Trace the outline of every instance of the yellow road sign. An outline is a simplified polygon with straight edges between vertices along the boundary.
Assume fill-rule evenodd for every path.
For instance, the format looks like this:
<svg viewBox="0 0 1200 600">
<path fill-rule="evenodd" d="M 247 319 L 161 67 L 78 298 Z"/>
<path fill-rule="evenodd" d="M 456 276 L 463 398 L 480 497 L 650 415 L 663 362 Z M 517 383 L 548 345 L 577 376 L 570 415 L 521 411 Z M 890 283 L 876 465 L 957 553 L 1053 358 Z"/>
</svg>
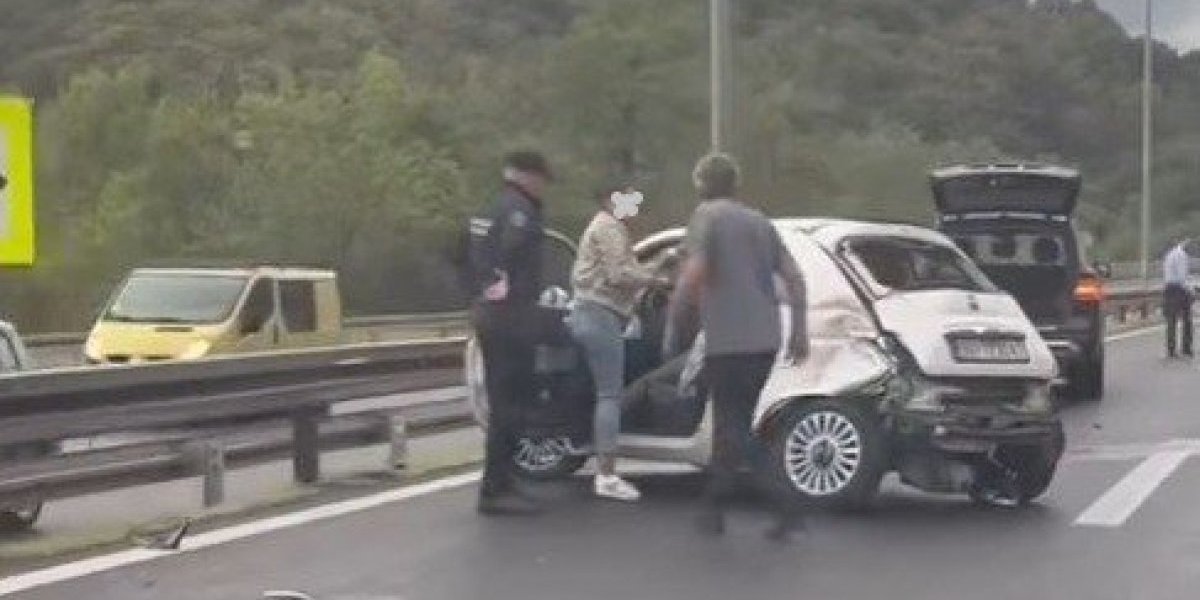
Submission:
<svg viewBox="0 0 1200 600">
<path fill-rule="evenodd" d="M 0 96 L 0 265 L 31 266 L 34 261 L 34 191 L 32 102 L 26 99 Z"/>
</svg>

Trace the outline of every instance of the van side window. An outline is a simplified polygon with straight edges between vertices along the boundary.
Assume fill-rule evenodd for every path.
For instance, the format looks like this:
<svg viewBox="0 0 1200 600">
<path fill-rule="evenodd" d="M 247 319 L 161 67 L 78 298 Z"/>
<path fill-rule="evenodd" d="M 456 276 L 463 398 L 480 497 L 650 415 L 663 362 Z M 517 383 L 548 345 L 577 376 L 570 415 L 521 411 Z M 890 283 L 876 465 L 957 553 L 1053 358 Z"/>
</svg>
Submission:
<svg viewBox="0 0 1200 600">
<path fill-rule="evenodd" d="M 7 336 L 0 334 L 0 373 L 4 373 L 13 372 L 19 370 L 20 365 L 18 363 L 16 354 L 12 342 Z"/>
<path fill-rule="evenodd" d="M 280 281 L 281 308 L 286 329 L 290 333 L 300 333 L 313 332 L 317 330 L 317 322 L 315 292 L 315 283 L 310 280 L 300 280 L 296 281 Z"/>
<path fill-rule="evenodd" d="M 273 311 L 273 280 L 268 278 L 261 278 L 256 281 L 248 296 L 241 316 L 242 332 L 247 335 L 260 332 L 271 318 Z"/>
</svg>

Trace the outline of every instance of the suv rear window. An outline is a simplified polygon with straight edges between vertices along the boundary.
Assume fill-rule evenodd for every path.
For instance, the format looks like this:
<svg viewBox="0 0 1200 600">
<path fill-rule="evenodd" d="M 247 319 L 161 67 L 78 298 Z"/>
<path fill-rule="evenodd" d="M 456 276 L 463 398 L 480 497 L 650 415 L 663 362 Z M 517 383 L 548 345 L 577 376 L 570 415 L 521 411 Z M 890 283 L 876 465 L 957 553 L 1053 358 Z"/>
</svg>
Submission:
<svg viewBox="0 0 1200 600">
<path fill-rule="evenodd" d="M 1036 266 L 1062 267 L 1068 265 L 1068 256 L 1066 240 L 1057 235 L 1046 233 L 1029 233 L 989 233 L 955 234 L 954 242 L 969 256 L 983 267 L 1002 266 L 1031 267 Z"/>
<path fill-rule="evenodd" d="M 846 245 L 850 255 L 867 273 L 874 283 L 888 290 L 903 291 L 950 289 L 984 292 L 993 292 L 995 288 L 982 272 L 972 263 L 952 248 L 945 245 L 918 240 L 895 238 L 868 238 L 851 241 Z"/>
</svg>

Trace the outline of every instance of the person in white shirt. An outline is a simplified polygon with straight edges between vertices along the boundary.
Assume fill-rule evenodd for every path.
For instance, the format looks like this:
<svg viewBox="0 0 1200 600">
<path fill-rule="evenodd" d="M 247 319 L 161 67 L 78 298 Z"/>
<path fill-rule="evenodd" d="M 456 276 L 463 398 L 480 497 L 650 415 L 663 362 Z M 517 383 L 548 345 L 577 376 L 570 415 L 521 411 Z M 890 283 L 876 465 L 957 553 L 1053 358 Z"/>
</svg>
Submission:
<svg viewBox="0 0 1200 600">
<path fill-rule="evenodd" d="M 1167 358 L 1174 358 L 1176 354 L 1177 326 L 1182 325 L 1181 353 L 1187 357 L 1193 357 L 1193 327 L 1191 311 L 1194 295 L 1190 283 L 1190 257 L 1188 251 L 1192 240 L 1184 239 L 1176 244 L 1166 255 L 1164 261 L 1164 287 L 1163 310 L 1167 325 Z"/>
</svg>

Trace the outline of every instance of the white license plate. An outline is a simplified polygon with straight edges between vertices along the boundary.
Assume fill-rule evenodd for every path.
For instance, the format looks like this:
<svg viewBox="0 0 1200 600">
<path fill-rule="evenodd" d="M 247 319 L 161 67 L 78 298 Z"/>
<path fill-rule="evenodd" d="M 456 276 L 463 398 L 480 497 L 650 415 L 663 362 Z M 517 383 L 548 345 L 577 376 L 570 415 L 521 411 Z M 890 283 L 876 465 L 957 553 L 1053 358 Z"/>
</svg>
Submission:
<svg viewBox="0 0 1200 600">
<path fill-rule="evenodd" d="M 999 363 L 1028 362 L 1030 358 L 1024 340 L 1012 338 L 955 338 L 950 341 L 955 360 L 962 362 L 978 362 Z"/>
</svg>

